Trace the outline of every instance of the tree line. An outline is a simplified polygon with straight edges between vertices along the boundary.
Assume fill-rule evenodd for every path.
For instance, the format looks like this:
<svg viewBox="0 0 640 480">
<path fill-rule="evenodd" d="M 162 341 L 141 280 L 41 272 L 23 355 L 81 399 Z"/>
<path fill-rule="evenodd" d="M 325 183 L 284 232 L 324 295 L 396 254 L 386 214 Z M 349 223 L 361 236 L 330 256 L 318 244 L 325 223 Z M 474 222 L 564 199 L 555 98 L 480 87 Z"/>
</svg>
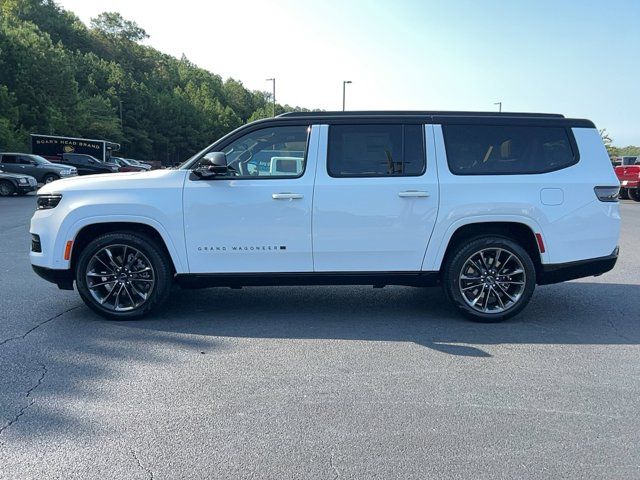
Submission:
<svg viewBox="0 0 640 480">
<path fill-rule="evenodd" d="M 148 36 L 142 27 L 114 12 L 102 13 L 87 26 L 74 14 L 61 8 L 52 0 L 0 0 L 0 151 L 29 151 L 29 134 L 35 133 L 111 140 L 120 143 L 123 156 L 148 160 L 156 160 L 169 164 L 185 159 L 216 139 L 247 122 L 273 115 L 269 93 L 247 90 L 240 81 L 230 78 L 226 79 L 194 65 L 184 55 L 179 59 L 140 43 Z M 306 109 L 277 104 L 276 113 Z"/>
</svg>

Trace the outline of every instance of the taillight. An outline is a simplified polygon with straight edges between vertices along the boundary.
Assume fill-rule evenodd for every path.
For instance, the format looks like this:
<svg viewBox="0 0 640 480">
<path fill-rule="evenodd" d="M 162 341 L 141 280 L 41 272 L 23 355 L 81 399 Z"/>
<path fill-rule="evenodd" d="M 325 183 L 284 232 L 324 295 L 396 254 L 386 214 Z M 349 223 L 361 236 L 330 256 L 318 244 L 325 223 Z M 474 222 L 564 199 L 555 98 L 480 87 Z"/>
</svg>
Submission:
<svg viewBox="0 0 640 480">
<path fill-rule="evenodd" d="M 620 188 L 619 186 L 611 187 L 613 186 L 595 186 L 594 189 L 596 195 L 600 201 L 605 202 L 617 202 Z"/>
</svg>

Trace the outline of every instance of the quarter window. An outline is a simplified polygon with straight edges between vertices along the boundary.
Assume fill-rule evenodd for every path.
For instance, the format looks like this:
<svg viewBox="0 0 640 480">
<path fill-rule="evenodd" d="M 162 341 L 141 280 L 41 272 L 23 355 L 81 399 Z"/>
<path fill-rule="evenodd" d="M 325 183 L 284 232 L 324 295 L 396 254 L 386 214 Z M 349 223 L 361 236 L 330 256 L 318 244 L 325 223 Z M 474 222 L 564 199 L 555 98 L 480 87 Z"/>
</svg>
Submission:
<svg viewBox="0 0 640 480">
<path fill-rule="evenodd" d="M 237 178 L 286 177 L 300 177 L 304 172 L 306 164 L 306 157 L 308 138 L 310 131 L 310 126 L 291 126 L 271 127 L 252 132 L 234 141 L 222 150 L 226 154 L 229 171 L 228 175 Z"/>
<path fill-rule="evenodd" d="M 477 125 L 451 125 L 443 125 L 443 130 L 448 162 L 451 172 L 457 175 L 536 174 L 562 169 L 577 163 L 567 130 L 562 127 Z"/>
<path fill-rule="evenodd" d="M 334 177 L 375 177 L 398 176 L 418 176 L 424 173 L 426 165 L 424 150 L 424 129 L 422 125 L 405 125 L 397 124 L 391 125 L 368 124 L 364 125 L 334 125 L 330 127 L 329 136 L 328 159 L 328 173 Z"/>
</svg>

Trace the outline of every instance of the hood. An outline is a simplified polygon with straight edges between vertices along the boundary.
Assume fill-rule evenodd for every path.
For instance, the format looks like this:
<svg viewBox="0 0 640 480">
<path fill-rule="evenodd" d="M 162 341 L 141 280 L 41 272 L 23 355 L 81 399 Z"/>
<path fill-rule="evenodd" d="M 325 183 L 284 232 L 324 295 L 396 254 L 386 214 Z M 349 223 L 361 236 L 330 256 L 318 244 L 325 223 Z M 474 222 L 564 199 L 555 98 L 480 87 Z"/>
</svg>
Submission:
<svg viewBox="0 0 640 480">
<path fill-rule="evenodd" d="M 3 172 L 0 168 L 0 178 L 4 177 L 5 178 L 28 178 L 32 177 L 30 175 L 15 173 L 11 173 L 4 171 Z"/>
<path fill-rule="evenodd" d="M 50 168 L 54 168 L 62 170 L 68 170 L 66 169 L 75 170 L 76 168 L 75 166 L 67 165 L 56 163 L 49 163 L 51 164 L 46 164 L 42 165 L 43 167 Z"/>
<path fill-rule="evenodd" d="M 45 185 L 38 191 L 38 194 L 46 194 L 61 193 L 75 191 L 84 191 L 125 190 L 155 187 L 161 188 L 172 180 L 183 179 L 190 171 L 182 170 L 165 169 L 145 172 L 132 172 L 110 173 L 81 176 L 67 177 Z"/>
</svg>

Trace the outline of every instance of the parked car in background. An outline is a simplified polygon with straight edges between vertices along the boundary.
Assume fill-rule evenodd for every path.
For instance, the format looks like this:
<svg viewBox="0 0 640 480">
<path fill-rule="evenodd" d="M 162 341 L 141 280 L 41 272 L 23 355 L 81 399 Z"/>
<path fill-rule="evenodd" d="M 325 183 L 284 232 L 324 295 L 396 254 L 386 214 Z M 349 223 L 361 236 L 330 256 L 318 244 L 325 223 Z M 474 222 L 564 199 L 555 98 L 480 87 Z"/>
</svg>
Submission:
<svg viewBox="0 0 640 480">
<path fill-rule="evenodd" d="M 640 202 L 640 157 L 630 157 L 622 157 L 621 164 L 615 167 L 615 171 L 620 183 L 620 198 L 624 199 L 629 198 L 637 202 Z"/>
<path fill-rule="evenodd" d="M 125 158 L 126 161 L 129 162 L 134 165 L 141 166 L 148 170 L 154 169 L 154 167 L 149 163 L 144 162 L 134 159 L 129 158 Z"/>
<path fill-rule="evenodd" d="M 0 169 L 9 173 L 24 174 L 34 177 L 38 183 L 49 183 L 58 179 L 76 176 L 78 173 L 76 168 L 72 166 L 53 163 L 38 155 L 19 153 L 2 153 L 0 156 Z"/>
<path fill-rule="evenodd" d="M 119 167 L 115 164 L 110 164 L 103 162 L 92 156 L 84 154 L 68 153 L 64 153 L 62 157 L 61 163 L 75 167 L 77 169 L 78 175 L 87 175 L 105 173 L 116 173 L 119 171 Z"/>
<path fill-rule="evenodd" d="M 112 161 L 119 166 L 121 172 L 131 172 L 146 171 L 150 169 L 138 164 L 132 162 L 127 159 L 120 157 L 111 157 Z"/>
<path fill-rule="evenodd" d="M 9 196 L 15 194 L 24 195 L 37 189 L 37 182 L 35 178 L 29 175 L 10 173 L 0 170 L 0 196 Z"/>
</svg>

